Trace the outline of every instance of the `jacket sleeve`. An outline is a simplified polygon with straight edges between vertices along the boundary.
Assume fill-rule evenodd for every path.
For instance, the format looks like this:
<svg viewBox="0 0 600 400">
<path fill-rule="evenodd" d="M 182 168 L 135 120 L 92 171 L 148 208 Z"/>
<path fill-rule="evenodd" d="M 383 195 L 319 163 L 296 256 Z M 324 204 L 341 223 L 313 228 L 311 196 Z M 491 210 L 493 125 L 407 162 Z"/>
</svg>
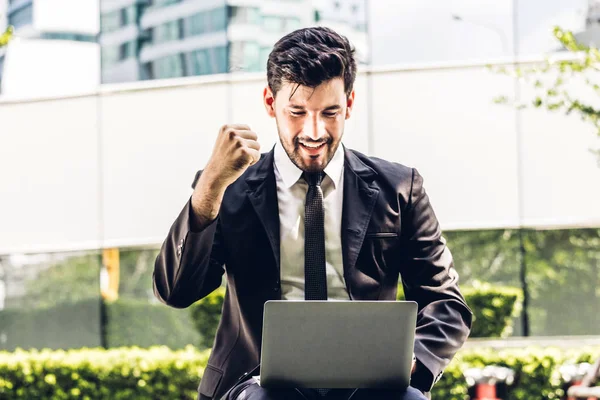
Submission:
<svg viewBox="0 0 600 400">
<path fill-rule="evenodd" d="M 224 270 L 224 264 L 223 245 L 220 233 L 220 223 L 218 218 L 210 224 L 202 229 L 196 229 L 192 215 L 193 211 L 190 198 L 173 224 L 166 238 L 156 259 L 153 275 L 153 287 L 155 296 L 162 302 L 170 306 L 178 308 L 185 308 L 209 294 L 220 286 Z M 199 179 L 200 171 L 196 176 L 192 188 Z"/>
<path fill-rule="evenodd" d="M 444 369 L 466 340 L 470 331 L 472 320 L 472 314 L 458 288 L 458 275 L 453 265 L 452 256 L 441 233 L 440 227 L 423 186 L 423 180 L 417 171 L 413 169 L 412 185 L 407 206 L 403 214 L 401 232 L 403 258 L 401 273 L 406 299 L 418 302 L 418 311 L 414 350 L 417 361 L 417 368 L 411 379 L 411 385 L 427 393 L 441 376 Z"/>
</svg>

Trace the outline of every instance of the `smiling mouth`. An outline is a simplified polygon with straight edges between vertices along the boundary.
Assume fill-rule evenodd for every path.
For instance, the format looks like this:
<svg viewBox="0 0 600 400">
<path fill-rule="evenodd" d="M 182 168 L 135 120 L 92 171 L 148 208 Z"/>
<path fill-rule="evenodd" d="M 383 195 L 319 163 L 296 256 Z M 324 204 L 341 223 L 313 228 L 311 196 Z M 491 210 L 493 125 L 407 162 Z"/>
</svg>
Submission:
<svg viewBox="0 0 600 400">
<path fill-rule="evenodd" d="M 318 143 L 306 143 L 300 142 L 300 146 L 301 145 L 306 148 L 311 150 L 315 150 L 320 149 L 326 145 L 326 142 Z"/>
</svg>

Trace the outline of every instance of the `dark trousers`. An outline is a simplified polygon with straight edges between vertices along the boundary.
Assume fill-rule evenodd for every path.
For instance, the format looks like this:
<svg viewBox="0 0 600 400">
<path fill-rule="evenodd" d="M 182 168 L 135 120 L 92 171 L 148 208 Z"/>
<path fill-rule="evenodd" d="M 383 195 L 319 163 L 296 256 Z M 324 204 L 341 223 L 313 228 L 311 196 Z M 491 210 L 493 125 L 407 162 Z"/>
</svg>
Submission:
<svg viewBox="0 0 600 400">
<path fill-rule="evenodd" d="M 389 390 L 359 389 L 333 389 L 327 395 L 323 397 L 311 389 L 267 389 L 260 387 L 255 379 L 250 379 L 239 384 L 230 391 L 226 400 L 427 400 L 428 398 L 417 389 L 410 387 L 405 391 Z"/>
</svg>

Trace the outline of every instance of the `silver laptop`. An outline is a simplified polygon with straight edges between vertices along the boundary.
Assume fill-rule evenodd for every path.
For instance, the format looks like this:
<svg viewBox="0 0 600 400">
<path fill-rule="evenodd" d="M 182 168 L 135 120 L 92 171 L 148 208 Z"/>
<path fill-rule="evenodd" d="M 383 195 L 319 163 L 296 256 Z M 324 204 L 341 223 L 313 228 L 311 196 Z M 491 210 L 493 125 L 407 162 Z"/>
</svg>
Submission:
<svg viewBox="0 0 600 400">
<path fill-rule="evenodd" d="M 260 385 L 266 388 L 296 387 L 309 388 L 382 388 L 397 389 L 406 388 L 409 384 L 413 353 L 417 311 L 417 302 L 379 301 L 267 301 L 264 307 Z"/>
</svg>

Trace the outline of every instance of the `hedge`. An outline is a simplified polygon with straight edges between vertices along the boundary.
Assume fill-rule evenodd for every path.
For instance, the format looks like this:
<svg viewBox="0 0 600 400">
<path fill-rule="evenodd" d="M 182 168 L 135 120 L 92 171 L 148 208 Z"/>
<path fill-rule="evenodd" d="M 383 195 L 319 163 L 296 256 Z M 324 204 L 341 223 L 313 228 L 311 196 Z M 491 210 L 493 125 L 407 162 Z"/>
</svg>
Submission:
<svg viewBox="0 0 600 400">
<path fill-rule="evenodd" d="M 137 399 L 141 400 L 160 399 L 192 399 L 196 397 L 198 383 L 208 359 L 208 351 L 199 352 L 190 347 L 183 350 L 173 351 L 164 346 L 149 349 L 127 348 L 109 350 L 89 349 L 62 351 L 58 350 L 31 351 L 27 352 L 18 349 L 15 353 L 0 352 L 0 399 L 58 399 L 108 400 Z"/>
<path fill-rule="evenodd" d="M 178 399 L 195 399 L 197 386 L 202 375 L 209 355 L 208 351 L 200 352 L 188 346 L 185 350 L 173 351 L 163 346 L 149 349 L 127 348 L 108 350 L 88 349 L 64 351 L 32 351 L 0 352 L 0 399 L 58 399 L 62 400 L 79 399 Z M 494 364 L 511 368 L 515 370 L 515 383 L 509 390 L 507 400 L 559 400 L 564 392 L 557 369 L 566 362 L 591 362 L 600 355 L 600 347 L 582 349 L 562 350 L 554 348 L 541 349 L 537 348 L 503 350 L 498 352 L 487 349 L 465 349 L 454 359 L 432 392 L 432 400 L 466 400 L 468 389 L 461 372 L 468 368 Z"/>
<path fill-rule="evenodd" d="M 200 347 L 203 348 L 212 348 L 218 325 L 220 320 L 225 293 L 225 287 L 220 287 L 206 297 L 194 304 L 191 308 L 191 316 L 195 327 L 201 336 Z"/>
<path fill-rule="evenodd" d="M 180 349 L 189 344 L 197 345 L 201 342 L 201 338 L 194 326 L 188 310 L 173 309 L 161 304 L 132 299 L 123 299 L 103 304 L 99 298 L 93 298 L 74 303 L 63 303 L 50 308 L 27 309 L 6 309 L 0 311 L 0 349 L 13 350 L 18 347 L 27 349 L 36 348 L 64 349 L 86 347 L 99 347 L 104 344 L 108 347 L 166 345 L 173 349 Z"/>
<path fill-rule="evenodd" d="M 508 337 L 512 331 L 513 318 L 519 315 L 522 305 L 522 290 L 514 287 L 496 286 L 475 282 L 472 287 L 461 287 L 461 291 L 467 303 L 473 312 L 473 324 L 470 337 Z M 404 300 L 404 293 L 401 283 L 398 288 L 397 300 Z"/>
<path fill-rule="evenodd" d="M 460 288 L 467 303 L 474 313 L 473 324 L 470 337 L 508 337 L 512 332 L 513 318 L 521 312 L 522 292 L 519 288 L 496 286 L 475 282 L 473 287 Z M 225 293 L 225 289 L 221 287 L 193 305 L 191 311 L 195 326 L 202 338 L 200 343 L 202 348 L 211 348 L 218 325 Z M 401 283 L 398 288 L 397 300 L 404 300 L 404 294 Z"/>
<path fill-rule="evenodd" d="M 103 304 L 99 298 L 93 298 L 74 303 L 63 303 L 50 308 L 28 309 L 6 309 L 0 311 L 0 349 L 13 350 L 18 347 L 27 349 L 32 348 L 62 349 L 104 346 L 108 347 L 165 345 L 173 349 L 179 349 L 189 344 L 195 345 L 202 349 L 211 347 L 220 318 L 225 289 L 219 288 L 204 299 L 196 303 L 188 310 L 173 309 L 158 303 L 152 304 L 142 300 L 122 298 L 116 301 Z M 503 337 L 511 333 L 512 317 L 520 312 L 521 294 L 520 289 L 485 285 L 478 285 L 471 288 L 461 288 L 475 315 L 471 337 Z M 402 287 L 399 286 L 398 298 L 403 299 Z"/>
<path fill-rule="evenodd" d="M 523 297 L 521 289 L 510 287 L 501 287 L 475 282 L 473 287 L 467 287 L 460 289 L 473 313 L 473 324 L 470 337 L 508 337 L 512 332 L 513 319 L 519 315 L 522 309 L 522 301 Z"/>
<path fill-rule="evenodd" d="M 459 353 L 448 367 L 432 392 L 432 400 L 463 400 L 467 398 L 468 388 L 462 372 L 468 368 L 495 365 L 511 368 L 515 373 L 515 380 L 512 386 L 508 388 L 508 395 L 505 400 L 555 400 L 560 399 L 565 395 L 564 386 L 558 370 L 562 364 L 585 362 L 593 363 L 600 355 L 600 347 L 590 347 L 581 349 L 535 348 L 509 349 L 497 351 L 489 349 L 463 350 Z"/>
</svg>

